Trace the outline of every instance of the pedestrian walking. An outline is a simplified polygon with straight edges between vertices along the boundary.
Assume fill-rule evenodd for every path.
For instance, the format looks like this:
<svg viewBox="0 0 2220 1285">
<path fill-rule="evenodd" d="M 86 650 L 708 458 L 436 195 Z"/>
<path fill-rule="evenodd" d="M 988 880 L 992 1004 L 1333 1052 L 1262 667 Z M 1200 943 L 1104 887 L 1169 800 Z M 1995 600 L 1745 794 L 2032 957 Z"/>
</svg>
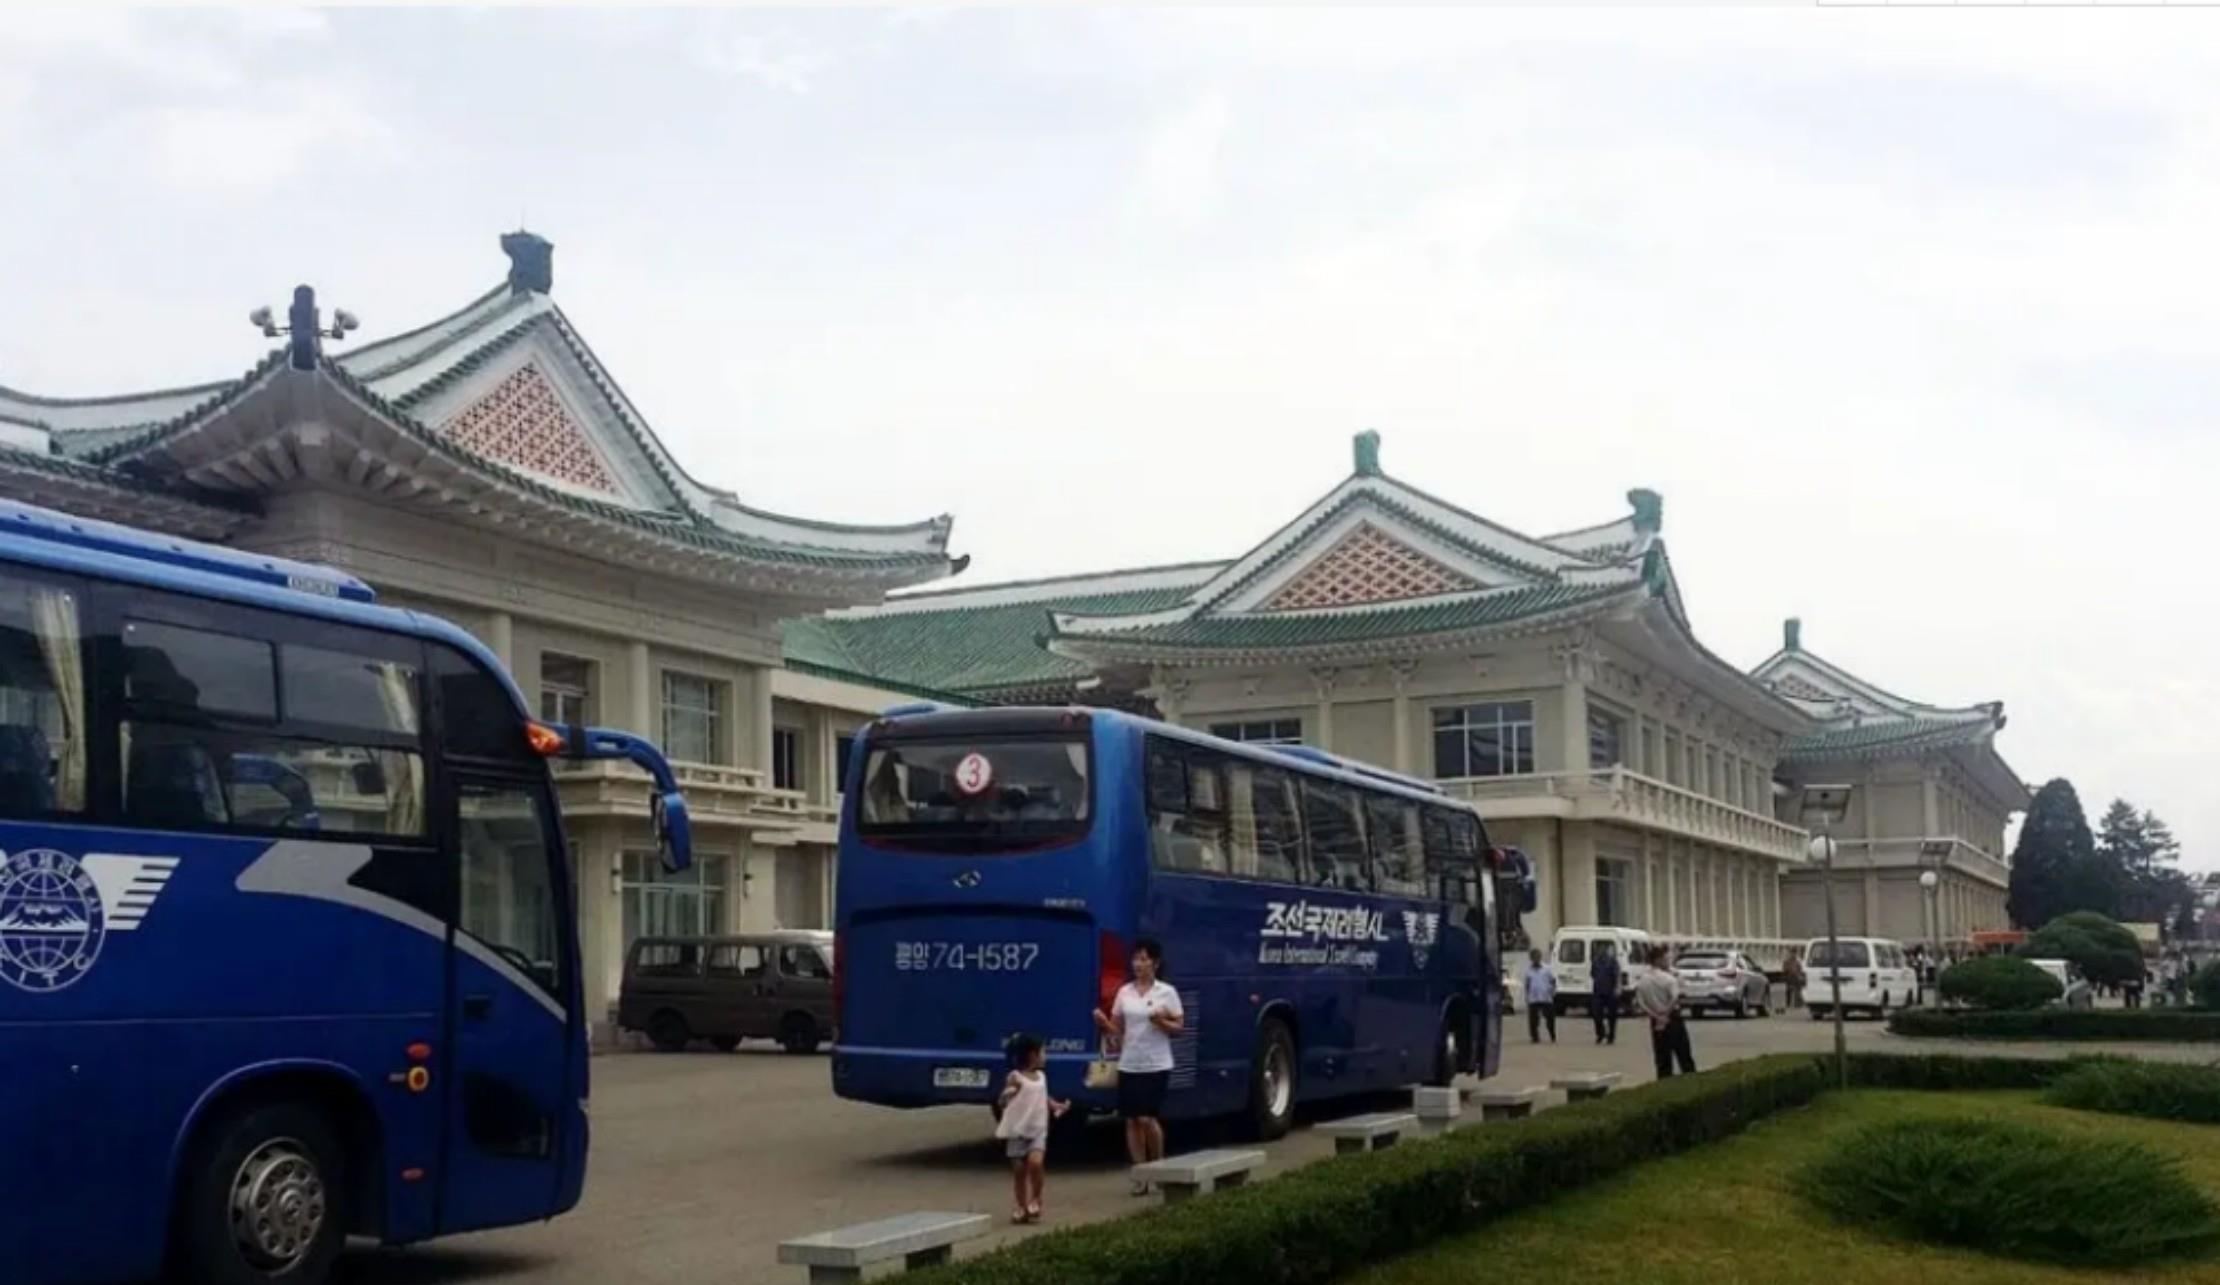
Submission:
<svg viewBox="0 0 2220 1285">
<path fill-rule="evenodd" d="M 1650 971 L 1635 988 L 1636 1005 L 1649 1021 L 1656 1078 L 1670 1078 L 1676 1071 L 1693 1074 L 1696 1070 L 1685 1017 L 1681 1010 L 1681 983 L 1671 970 L 1669 952 L 1663 947 L 1656 947 L 1650 957 Z"/>
<path fill-rule="evenodd" d="M 1614 943 L 1598 942 L 1592 968 L 1593 988 L 1590 1010 L 1597 1045 L 1615 1044 L 1618 1019 L 1622 972 Z"/>
<path fill-rule="evenodd" d="M 1095 1020 L 1110 1049 L 1117 1052 L 1117 1095 L 1120 1115 L 1124 1121 L 1129 1158 L 1135 1166 L 1164 1158 L 1165 1147 L 1161 1113 L 1175 1057 L 1170 1039 L 1184 1030 L 1184 1011 L 1178 991 L 1159 977 L 1164 951 L 1155 940 L 1144 938 L 1134 943 L 1129 960 L 1130 979 L 1117 993 L 1109 1010 L 1095 1010 Z M 1148 1183 L 1135 1179 L 1131 1194 L 1147 1195 Z"/>
<path fill-rule="evenodd" d="M 1041 1036 L 1022 1033 L 1012 1039 L 1009 1050 L 1014 1067 L 998 1097 L 999 1114 L 994 1135 L 1005 1142 L 1013 1176 L 1014 1201 L 1012 1223 L 1038 1222 L 1042 1216 L 1045 1191 L 1045 1157 L 1050 1121 L 1068 1111 L 1069 1103 L 1049 1097 L 1045 1072 L 1045 1047 Z"/>
<path fill-rule="evenodd" d="M 1788 953 L 1783 967 L 1784 983 L 1786 991 L 1786 1008 L 1792 1009 L 1802 1006 L 1806 981 L 1805 967 L 1799 950 L 1792 948 Z"/>
<path fill-rule="evenodd" d="M 1557 978 L 1539 948 L 1529 951 L 1530 962 L 1525 981 L 1525 996 L 1531 1042 L 1539 1043 L 1542 1026 L 1546 1023 L 1551 1043 L 1556 1043 L 1556 1000 Z"/>
</svg>

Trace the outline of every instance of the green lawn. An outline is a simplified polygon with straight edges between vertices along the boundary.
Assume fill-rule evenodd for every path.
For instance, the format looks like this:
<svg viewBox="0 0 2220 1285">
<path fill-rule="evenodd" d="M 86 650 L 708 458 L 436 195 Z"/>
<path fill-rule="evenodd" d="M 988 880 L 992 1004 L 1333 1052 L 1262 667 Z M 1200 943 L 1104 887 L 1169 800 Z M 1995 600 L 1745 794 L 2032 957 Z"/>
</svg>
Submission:
<svg viewBox="0 0 2220 1285">
<path fill-rule="evenodd" d="M 2190 1178 L 2220 1199 L 2220 1126 L 2194 1126 L 2072 1111 L 2040 1105 L 2032 1094 L 1860 1090 L 1827 1094 L 1813 1105 L 1775 1117 L 1726 1142 L 1641 1166 L 1638 1170 L 1354 1278 L 1350 1285 L 1479 1285 L 1483 1282 L 1563 1282 L 1580 1285 L 1625 1281 L 1653 1285 L 2005 1285 L 2129 1281 L 2220 1283 L 2220 1260 L 2179 1261 L 2141 1269 L 2062 1269 L 1921 1245 L 1838 1224 L 1807 1208 L 1790 1191 L 1789 1174 L 1844 1132 L 1872 1122 L 1918 1117 L 2011 1119 L 2068 1132 L 2134 1140 L 2183 1158 Z"/>
</svg>

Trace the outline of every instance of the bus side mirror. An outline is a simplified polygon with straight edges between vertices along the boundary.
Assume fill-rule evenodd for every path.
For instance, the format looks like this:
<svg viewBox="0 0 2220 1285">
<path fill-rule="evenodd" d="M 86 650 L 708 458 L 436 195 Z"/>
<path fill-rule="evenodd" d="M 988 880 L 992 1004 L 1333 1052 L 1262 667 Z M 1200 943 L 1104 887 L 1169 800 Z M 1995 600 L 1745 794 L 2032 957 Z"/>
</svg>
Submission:
<svg viewBox="0 0 2220 1285">
<path fill-rule="evenodd" d="M 675 790 L 657 796 L 654 807 L 659 859 L 664 869 L 671 873 L 681 872 L 692 864 L 690 818 L 687 805 L 681 793 Z"/>
</svg>

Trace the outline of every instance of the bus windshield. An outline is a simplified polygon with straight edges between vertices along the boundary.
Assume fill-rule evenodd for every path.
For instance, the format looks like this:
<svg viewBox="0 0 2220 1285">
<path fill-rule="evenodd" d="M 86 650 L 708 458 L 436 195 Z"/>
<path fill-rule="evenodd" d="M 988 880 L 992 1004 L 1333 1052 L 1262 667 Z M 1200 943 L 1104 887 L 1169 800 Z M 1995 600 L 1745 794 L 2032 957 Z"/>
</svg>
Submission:
<svg viewBox="0 0 2220 1285">
<path fill-rule="evenodd" d="M 1086 740 L 1076 737 L 1039 737 L 989 740 L 950 739 L 873 744 L 867 759 L 857 818 L 859 833 L 867 839 L 895 840 L 900 846 L 969 852 L 1032 846 L 1085 833 L 1090 815 L 1090 755 Z"/>
</svg>

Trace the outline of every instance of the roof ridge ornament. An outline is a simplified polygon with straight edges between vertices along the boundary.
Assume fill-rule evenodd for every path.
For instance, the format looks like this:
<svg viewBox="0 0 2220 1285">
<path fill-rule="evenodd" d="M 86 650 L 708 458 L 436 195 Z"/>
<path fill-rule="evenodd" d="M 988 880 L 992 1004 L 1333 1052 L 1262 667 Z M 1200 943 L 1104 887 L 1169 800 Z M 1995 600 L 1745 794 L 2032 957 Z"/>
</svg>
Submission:
<svg viewBox="0 0 2220 1285">
<path fill-rule="evenodd" d="M 1368 429 L 1355 435 L 1352 442 L 1355 474 L 1361 477 L 1378 477 L 1383 475 L 1380 462 L 1381 435 L 1375 430 Z"/>
<path fill-rule="evenodd" d="M 259 328 L 266 337 L 290 336 L 289 363 L 295 370 L 314 370 L 321 354 L 321 339 L 341 340 L 359 326 L 359 319 L 344 309 L 334 309 L 332 328 L 323 329 L 313 287 L 303 284 L 296 287 L 288 311 L 288 325 L 281 327 L 276 324 L 273 310 L 266 306 L 258 307 L 249 314 L 250 324 Z"/>
<path fill-rule="evenodd" d="M 1801 650 L 1801 620 L 1797 617 L 1789 617 L 1783 621 L 1783 651 L 1796 652 Z"/>
<path fill-rule="evenodd" d="M 503 234 L 499 239 L 501 248 L 511 262 L 507 281 L 513 293 L 552 294 L 552 242 L 519 227 L 516 231 Z"/>
<path fill-rule="evenodd" d="M 1654 535 L 1662 530 L 1662 497 L 1658 492 L 1645 488 L 1636 488 L 1629 491 L 1626 497 L 1633 510 L 1633 524 L 1636 531 Z"/>
</svg>

